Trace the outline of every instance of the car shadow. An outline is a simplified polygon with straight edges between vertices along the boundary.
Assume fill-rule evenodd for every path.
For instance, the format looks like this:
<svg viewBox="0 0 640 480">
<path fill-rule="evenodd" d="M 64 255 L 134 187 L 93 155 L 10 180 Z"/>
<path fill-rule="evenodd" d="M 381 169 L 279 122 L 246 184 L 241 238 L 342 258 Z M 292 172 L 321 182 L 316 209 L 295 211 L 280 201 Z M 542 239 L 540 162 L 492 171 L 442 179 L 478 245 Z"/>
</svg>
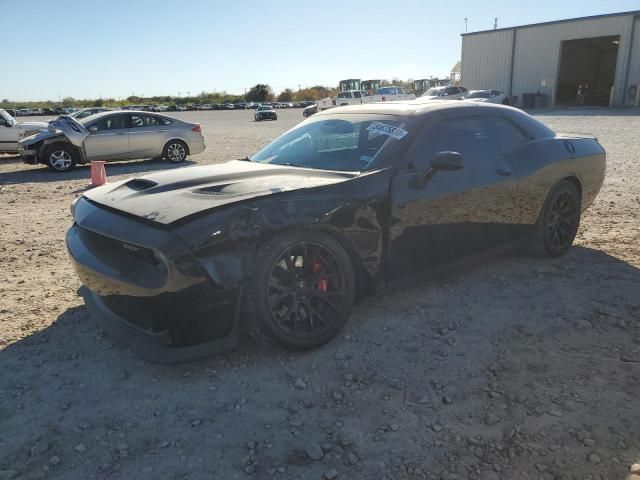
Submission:
<svg viewBox="0 0 640 480">
<path fill-rule="evenodd" d="M 607 286 L 613 297 L 617 294 L 629 290 L 629 285 L 640 285 L 640 269 L 602 251 L 575 245 L 566 256 L 544 260 L 526 256 L 515 251 L 499 249 L 491 253 L 480 254 L 467 260 L 460 261 L 448 268 L 440 268 L 430 274 L 422 274 L 405 283 L 399 283 L 372 297 L 367 297 L 355 310 L 380 307 L 386 299 L 400 293 L 404 296 L 419 295 L 426 289 L 443 288 L 451 290 L 450 283 L 465 282 L 466 275 L 492 275 L 493 268 L 501 268 L 514 271 L 513 279 L 505 278 L 506 284 L 516 287 L 524 272 L 532 272 L 541 267 L 544 271 L 571 271 L 571 278 L 596 278 L 592 271 L 594 267 L 609 272 L 606 276 Z M 51 343 L 52 348 L 67 335 L 71 333 L 78 345 L 82 345 L 96 335 L 105 336 L 104 342 L 98 350 L 86 353 L 91 356 L 95 355 L 98 361 L 101 356 L 100 350 L 117 348 L 120 361 L 132 365 L 142 361 L 130 352 L 128 347 L 113 340 L 112 344 L 108 334 L 100 331 L 99 327 L 90 317 L 84 306 L 69 307 L 48 327 L 0 350 L 0 371 L 5 370 L 1 361 L 8 356 L 24 354 L 23 349 L 35 344 Z M 224 357 L 262 355 L 279 356 L 285 351 L 275 346 L 265 346 L 250 338 L 243 335 L 235 352 L 210 357 Z M 569 282 L 563 284 L 564 296 L 577 298 L 583 286 Z M 537 274 L 533 279 L 527 279 L 527 289 L 534 291 L 538 286 L 543 287 L 548 281 L 547 276 Z M 601 297 L 593 300 L 599 303 L 615 302 L 615 298 L 607 299 L 603 289 Z M 328 350 L 339 348 L 339 342 L 333 341 L 323 348 Z M 154 368 L 171 370 L 185 367 L 155 365 Z M 531 309 L 536 310 L 539 298 L 531 296 Z M 208 359 L 194 361 L 191 365 L 207 365 Z M 74 326 L 81 322 L 84 328 L 76 331 Z M 503 288 L 503 293 L 508 295 L 508 288 Z M 366 320 L 361 327 L 367 329 Z M 68 332 L 67 327 L 72 329 L 74 333 Z"/>
<path fill-rule="evenodd" d="M 469 264 L 442 277 L 417 282 L 405 290 L 365 300 L 354 312 L 343 332 L 323 347 L 310 352 L 294 353 L 244 340 L 235 352 L 176 366 L 160 366 L 141 360 L 98 328 L 80 303 L 68 307 L 52 324 L 0 350 L 0 432 L 0 458 L 10 459 L 22 478 L 35 478 L 42 470 L 42 461 L 33 461 L 43 445 L 64 461 L 50 461 L 60 478 L 94 477 L 97 467 L 115 458 L 122 478 L 157 478 L 157 472 L 140 476 L 141 461 L 181 479 L 186 471 L 174 469 L 188 458 L 201 458 L 209 473 L 240 464 L 248 439 L 269 447 L 260 452 L 260 469 L 284 464 L 301 442 L 289 432 L 301 430 L 305 438 L 356 438 L 361 451 L 371 458 L 386 458 L 390 444 L 372 437 L 381 413 L 398 423 L 382 432 L 411 456 L 433 463 L 460 452 L 460 442 L 445 442 L 435 450 L 414 439 L 432 440 L 440 425 L 463 438 L 501 442 L 507 426 L 555 445 L 567 445 L 567 461 L 555 469 L 567 475 L 583 467 L 585 452 L 575 453 L 575 430 L 600 428 L 632 443 L 637 437 L 635 423 L 628 420 L 637 417 L 637 356 L 620 358 L 623 351 L 633 352 L 635 326 L 629 318 L 640 313 L 636 289 L 640 282 L 640 269 L 602 251 L 576 246 L 564 257 L 543 261 L 518 255 L 496 257 L 490 262 Z M 599 470 L 608 469 L 602 478 L 620 478 L 626 462 L 609 463 L 617 443 L 601 441 Z M 573 401 L 560 413 L 545 414 L 549 398 L 557 403 L 570 387 Z M 522 450 L 516 468 L 533 464 L 538 449 Z M 85 450 L 95 456 L 83 463 L 71 461 Z M 231 449 L 211 459 L 212 445 Z M 507 478 L 540 478 L 535 470 L 530 476 L 514 474 Z M 302 467 L 291 463 L 287 468 L 295 475 Z M 499 398 L 493 401 L 487 394 L 499 390 Z M 154 452 L 152 459 L 140 452 Z"/>
<path fill-rule="evenodd" d="M 44 165 L 37 165 L 32 168 L 24 170 L 3 173 L 0 177 L 0 184 L 41 183 L 55 181 L 76 180 L 85 179 L 90 177 L 90 164 L 76 166 L 72 171 L 59 173 L 52 171 Z M 145 159 L 143 160 L 120 162 L 109 162 L 105 164 L 107 176 L 113 176 L 152 172 L 194 166 L 197 162 L 189 159 L 177 164 L 174 164 L 162 159 Z"/>
<path fill-rule="evenodd" d="M 21 157 L 18 155 L 6 155 L 0 154 L 0 165 L 3 164 L 12 164 L 21 163 L 22 161 Z"/>
</svg>

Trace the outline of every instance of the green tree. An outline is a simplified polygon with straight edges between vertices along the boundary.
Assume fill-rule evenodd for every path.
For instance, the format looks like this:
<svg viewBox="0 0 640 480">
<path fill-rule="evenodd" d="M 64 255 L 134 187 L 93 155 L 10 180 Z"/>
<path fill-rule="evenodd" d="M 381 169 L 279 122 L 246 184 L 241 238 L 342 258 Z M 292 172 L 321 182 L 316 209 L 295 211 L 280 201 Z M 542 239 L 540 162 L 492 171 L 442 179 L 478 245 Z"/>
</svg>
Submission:
<svg viewBox="0 0 640 480">
<path fill-rule="evenodd" d="M 264 102 L 270 100 L 273 96 L 272 90 L 270 86 L 266 84 L 257 84 L 249 90 L 246 95 L 246 100 L 254 102 Z"/>
<path fill-rule="evenodd" d="M 291 102 L 293 99 L 293 92 L 290 88 L 286 88 L 278 95 L 277 100 L 279 102 Z"/>
<path fill-rule="evenodd" d="M 99 99 L 98 99 L 93 102 L 93 106 L 96 107 L 102 107 L 104 106 L 104 102 L 101 98 Z"/>
<path fill-rule="evenodd" d="M 68 96 L 68 97 L 63 98 L 62 103 L 63 106 L 66 107 L 70 107 L 74 106 L 77 102 L 73 97 Z"/>
</svg>

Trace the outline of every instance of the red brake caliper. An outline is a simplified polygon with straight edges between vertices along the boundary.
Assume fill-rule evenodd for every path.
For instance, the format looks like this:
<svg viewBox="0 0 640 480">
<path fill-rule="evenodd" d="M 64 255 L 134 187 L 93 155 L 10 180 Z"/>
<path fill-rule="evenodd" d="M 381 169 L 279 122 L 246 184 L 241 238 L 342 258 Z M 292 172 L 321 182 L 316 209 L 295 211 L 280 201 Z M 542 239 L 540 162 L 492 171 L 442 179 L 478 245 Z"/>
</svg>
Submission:
<svg viewBox="0 0 640 480">
<path fill-rule="evenodd" d="M 321 278 L 321 279 L 317 281 L 317 289 L 323 292 L 327 292 L 328 288 L 328 279 L 326 278 Z M 312 269 L 314 273 L 319 273 L 322 269 L 322 265 L 321 261 L 317 258 L 316 258 L 313 263 Z"/>
</svg>

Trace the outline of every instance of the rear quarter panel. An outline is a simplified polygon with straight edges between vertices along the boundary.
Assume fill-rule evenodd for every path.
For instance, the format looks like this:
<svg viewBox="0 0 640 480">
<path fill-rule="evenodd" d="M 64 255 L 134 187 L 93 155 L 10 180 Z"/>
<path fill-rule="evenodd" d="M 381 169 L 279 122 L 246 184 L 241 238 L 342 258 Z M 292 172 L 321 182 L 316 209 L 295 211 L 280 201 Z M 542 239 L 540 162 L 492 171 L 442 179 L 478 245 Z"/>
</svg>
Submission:
<svg viewBox="0 0 640 480">
<path fill-rule="evenodd" d="M 555 137 L 531 141 L 514 153 L 511 158 L 519 178 L 518 191 L 518 204 L 522 222 L 526 224 L 534 224 L 537 220 L 539 213 L 550 190 L 556 183 L 567 178 L 574 178 L 578 180 L 582 193 L 582 208 L 583 212 L 594 201 L 602 185 L 605 174 L 606 157 L 604 149 L 593 138 L 580 138 L 564 136 Z M 574 151 L 569 147 L 573 145 Z"/>
</svg>

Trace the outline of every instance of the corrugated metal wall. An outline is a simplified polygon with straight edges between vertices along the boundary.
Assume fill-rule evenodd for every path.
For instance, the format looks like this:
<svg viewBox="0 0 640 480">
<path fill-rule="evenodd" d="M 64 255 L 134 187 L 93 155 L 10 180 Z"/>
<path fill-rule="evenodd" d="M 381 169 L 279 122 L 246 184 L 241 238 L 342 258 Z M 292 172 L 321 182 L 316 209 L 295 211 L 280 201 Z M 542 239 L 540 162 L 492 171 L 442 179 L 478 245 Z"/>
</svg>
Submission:
<svg viewBox="0 0 640 480">
<path fill-rule="evenodd" d="M 593 37 L 620 35 L 620 41 L 615 76 L 615 91 L 614 103 L 621 106 L 628 96 L 623 92 L 632 26 L 634 19 L 632 15 L 616 16 L 517 28 L 514 55 L 512 94 L 521 97 L 523 93 L 535 93 L 539 91 L 552 97 L 557 80 L 560 54 L 562 41 Z M 474 34 L 462 37 L 462 83 L 470 88 L 496 88 L 509 94 L 509 82 L 511 53 L 514 29 L 500 31 Z M 640 83 L 640 25 L 637 25 L 635 35 L 629 84 Z"/>
<path fill-rule="evenodd" d="M 462 37 L 462 49 L 461 60 L 462 84 L 471 89 L 496 89 L 507 92 L 509 88 L 510 64 L 512 46 L 513 30 L 484 33 Z"/>
</svg>

